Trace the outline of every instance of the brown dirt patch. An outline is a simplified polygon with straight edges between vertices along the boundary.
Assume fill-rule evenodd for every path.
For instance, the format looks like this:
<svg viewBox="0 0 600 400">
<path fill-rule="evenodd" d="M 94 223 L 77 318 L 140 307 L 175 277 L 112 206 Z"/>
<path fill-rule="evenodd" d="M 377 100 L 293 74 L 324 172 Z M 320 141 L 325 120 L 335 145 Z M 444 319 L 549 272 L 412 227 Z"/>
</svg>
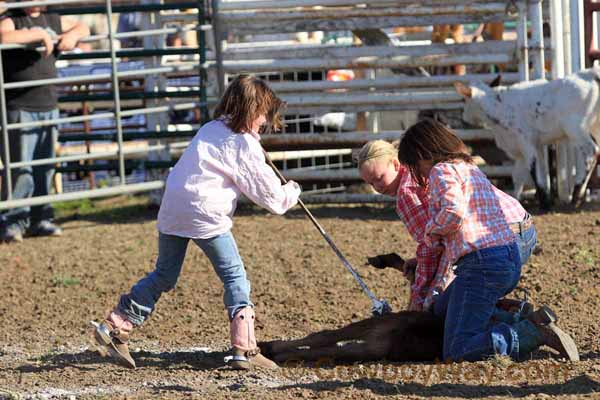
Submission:
<svg viewBox="0 0 600 400">
<path fill-rule="evenodd" d="M 26 398 L 214 398 L 371 398 L 388 395 L 397 398 L 463 398 L 554 397 L 559 398 L 600 397 L 600 343 L 598 336 L 600 265 L 600 208 L 591 207 L 579 212 L 555 213 L 535 216 L 542 249 L 523 270 L 522 286 L 530 290 L 535 302 L 549 304 L 560 314 L 560 325 L 574 335 L 583 358 L 580 363 L 568 363 L 553 359 L 551 351 L 539 350 L 530 361 L 515 363 L 500 360 L 452 365 L 372 363 L 342 367 L 291 365 L 274 372 L 235 373 L 222 365 L 228 346 L 228 325 L 222 303 L 222 288 L 206 257 L 195 246 L 190 246 L 178 288 L 163 296 L 152 319 L 134 334 L 132 346 L 139 368 L 134 371 L 123 369 L 98 356 L 90 346 L 90 319 L 99 319 L 135 281 L 151 270 L 157 255 L 155 213 L 146 209 L 143 198 L 123 198 L 86 204 L 85 210 L 62 210 L 62 238 L 31 238 L 17 245 L 0 245 L 0 399 L 4 390 Z M 238 211 L 234 231 L 253 286 L 253 297 L 257 310 L 259 339 L 296 338 L 324 328 L 338 327 L 369 315 L 370 303 L 309 221 L 297 209 L 282 218 L 249 208 Z M 415 246 L 390 208 L 353 206 L 333 207 L 313 207 L 314 214 L 378 296 L 388 299 L 396 311 L 407 305 L 407 286 L 397 271 L 377 271 L 362 266 L 366 256 L 392 251 L 409 256 Z"/>
</svg>

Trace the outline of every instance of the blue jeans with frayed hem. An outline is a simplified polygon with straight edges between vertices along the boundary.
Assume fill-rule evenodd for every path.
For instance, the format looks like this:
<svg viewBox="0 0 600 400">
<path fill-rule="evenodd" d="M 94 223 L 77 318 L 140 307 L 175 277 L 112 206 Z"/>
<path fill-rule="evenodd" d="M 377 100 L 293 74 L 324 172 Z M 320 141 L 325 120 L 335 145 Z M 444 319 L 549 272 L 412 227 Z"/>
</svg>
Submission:
<svg viewBox="0 0 600 400">
<path fill-rule="evenodd" d="M 156 303 L 162 294 L 174 288 L 180 275 L 186 252 L 188 243 L 191 240 L 207 255 L 224 286 L 224 303 L 227 309 L 230 321 L 240 308 L 253 305 L 250 300 L 250 283 L 246 277 L 246 272 L 234 238 L 231 232 L 227 232 L 208 239 L 192 239 L 159 233 L 159 252 L 155 270 L 137 282 L 131 289 L 129 293 L 121 296 L 118 306 L 118 310 L 125 315 L 130 322 L 137 326 L 141 325 L 150 315 L 154 309 Z"/>
<path fill-rule="evenodd" d="M 495 354 L 508 355 L 515 359 L 519 359 L 519 339 L 516 325 L 503 322 L 492 322 L 497 301 L 515 287 L 520 277 L 521 263 L 518 245 L 514 243 L 509 245 L 486 248 L 467 254 L 457 261 L 456 276 L 449 298 L 445 322 L 443 352 L 445 360 L 457 360 L 475 361 L 484 359 Z"/>
</svg>

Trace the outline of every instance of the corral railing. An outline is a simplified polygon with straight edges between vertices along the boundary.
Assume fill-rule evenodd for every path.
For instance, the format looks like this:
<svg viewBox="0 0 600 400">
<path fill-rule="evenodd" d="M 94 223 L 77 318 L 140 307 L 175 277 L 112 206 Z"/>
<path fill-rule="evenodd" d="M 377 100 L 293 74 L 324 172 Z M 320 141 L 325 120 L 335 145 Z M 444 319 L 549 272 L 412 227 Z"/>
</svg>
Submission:
<svg viewBox="0 0 600 400">
<path fill-rule="evenodd" d="M 323 201 L 375 201 L 378 197 L 347 194 L 347 185 L 360 180 L 351 160 L 352 150 L 372 139 L 398 140 L 403 129 L 424 111 L 459 113 L 463 103 L 452 87 L 453 81 L 494 80 L 493 66 L 502 65 L 513 72 L 502 73 L 506 84 L 543 76 L 544 72 L 541 1 L 480 1 L 470 0 L 380 1 L 340 0 L 225 1 L 166 3 L 151 1 L 134 4 L 48 0 L 50 1 L 7 4 L 7 9 L 34 4 L 61 4 L 60 14 L 105 14 L 109 32 L 87 38 L 88 43 L 108 39 L 109 47 L 60 57 L 69 63 L 94 61 L 95 66 L 104 63 L 103 71 L 34 82 L 6 84 L 0 80 L 0 90 L 39 84 L 55 84 L 71 86 L 61 97 L 62 118 L 48 123 L 62 124 L 60 140 L 65 145 L 62 157 L 23 163 L 12 163 L 8 149 L 4 148 L 6 199 L 0 202 L 0 209 L 58 201 L 162 189 L 165 174 L 142 174 L 142 182 L 128 180 L 127 171 L 151 171 L 170 167 L 209 112 L 232 75 L 248 71 L 263 76 L 288 104 L 285 117 L 288 126 L 281 135 L 265 136 L 263 143 L 288 178 L 300 181 L 306 194 L 321 194 Z M 118 177 L 105 187 L 21 200 L 10 199 L 11 176 L 5 172 L 25 166 L 59 163 L 58 171 L 66 174 L 117 171 Z M 514 27 L 511 40 L 436 44 L 422 38 L 409 41 L 396 40 L 385 33 L 392 28 L 452 24 L 478 24 L 499 21 Z M 117 34 L 112 27 L 113 13 L 138 12 L 147 16 L 140 31 Z M 455 125 L 460 136 L 476 149 L 493 147 L 491 132 Z M 501 158 L 484 163 L 481 168 L 493 178 L 508 178 L 512 165 Z M 176 48 L 164 45 L 166 35 L 196 32 L 197 45 Z M 302 44 L 292 36 L 305 32 L 321 32 L 331 39 Z M 341 81 L 327 80 L 328 72 L 342 69 L 354 70 L 355 79 Z M 143 38 L 141 47 L 116 49 L 116 39 Z M 443 68 L 467 64 L 467 75 L 458 76 L 441 73 Z M 7 140 L 10 130 L 30 126 L 26 124 L 6 124 L 5 108 L 2 112 L 3 137 Z M 195 115 L 184 123 L 171 121 L 169 115 L 194 111 Z M 72 64 L 68 68 L 87 68 Z M 177 62 L 168 59 L 179 55 Z M 3 45 L 0 50 L 16 46 Z M 95 185 L 92 179 L 86 188 Z"/>
<path fill-rule="evenodd" d="M 183 137 L 190 136 L 189 123 L 183 132 L 177 132 L 179 126 L 166 123 L 164 117 L 170 113 L 197 109 L 199 116 L 194 122 L 196 127 L 208 119 L 206 43 L 206 32 L 211 30 L 208 13 L 210 8 L 202 1 L 178 2 L 163 4 L 159 1 L 144 1 L 140 4 L 114 4 L 110 1 L 83 3 L 79 0 L 6 3 L 3 8 L 10 9 L 42 5 L 50 6 L 59 4 L 64 7 L 48 9 L 48 12 L 57 12 L 63 15 L 102 14 L 106 20 L 107 33 L 86 37 L 82 42 L 92 43 L 108 39 L 108 48 L 77 53 L 72 52 L 61 55 L 60 60 L 71 64 L 63 70 L 72 69 L 80 71 L 56 78 L 25 82 L 5 83 L 0 70 L 0 90 L 3 143 L 9 143 L 10 130 L 47 125 L 62 125 L 61 143 L 85 140 L 86 152 L 27 162 L 12 162 L 8 145 L 3 147 L 4 183 L 5 198 L 0 203 L 0 209 L 42 204 L 51 202 L 159 189 L 163 186 L 163 179 L 148 180 L 131 184 L 126 175 L 126 159 L 136 155 L 181 148 L 183 144 L 158 142 L 127 148 L 127 141 L 133 139 Z M 27 199 L 13 199 L 11 171 L 20 168 L 51 164 L 67 165 L 73 162 L 116 159 L 117 179 L 109 183 L 112 187 L 58 194 Z M 63 88 L 60 106 L 62 115 L 58 119 L 41 122 L 8 124 L 4 90 L 48 84 L 59 85 Z M 127 12 L 150 14 L 154 18 L 142 18 L 143 26 L 135 32 L 116 33 L 113 25 L 113 14 Z M 181 27 L 169 27 L 161 25 L 160 14 L 166 10 L 183 10 L 192 8 L 196 10 L 194 23 Z M 196 32 L 197 47 L 165 48 L 165 35 L 185 32 Z M 102 133 L 110 135 L 110 146 L 104 151 L 90 151 L 90 142 L 107 139 L 92 132 L 95 121 L 105 127 Z M 166 77 L 193 77 L 194 82 L 181 91 L 166 90 Z M 138 48 L 116 49 L 116 42 L 128 38 L 143 38 L 146 45 Z M 134 82 L 143 88 L 135 93 L 123 93 L 123 87 Z M 124 119 L 141 118 L 134 131 L 128 131 Z M 196 57 L 165 63 L 164 56 L 189 55 Z M 26 47 L 21 45 L 1 45 L 0 52 L 13 48 Z M 144 60 L 134 69 L 127 68 L 133 59 Z M 144 128 L 145 135 L 139 133 L 140 126 Z M 160 38 L 154 44 L 151 38 Z M 77 64 L 75 60 L 86 60 Z M 84 137 L 77 136 L 82 131 Z"/>
</svg>

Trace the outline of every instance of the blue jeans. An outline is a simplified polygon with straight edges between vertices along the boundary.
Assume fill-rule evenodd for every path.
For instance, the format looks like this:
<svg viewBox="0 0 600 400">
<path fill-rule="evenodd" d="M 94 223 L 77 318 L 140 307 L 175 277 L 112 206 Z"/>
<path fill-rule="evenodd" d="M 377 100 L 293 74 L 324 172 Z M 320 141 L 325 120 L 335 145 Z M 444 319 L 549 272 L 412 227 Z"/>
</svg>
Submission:
<svg viewBox="0 0 600 400">
<path fill-rule="evenodd" d="M 55 157 L 55 145 L 58 133 L 56 126 L 42 126 L 9 131 L 10 152 L 11 162 L 32 161 L 38 159 L 51 158 Z M 50 193 L 54 171 L 54 163 L 31 167 L 22 167 L 12 170 L 13 194 L 13 199 L 23 199 L 35 196 L 44 196 Z M 24 226 L 28 224 L 30 219 L 32 223 L 53 218 L 53 210 L 51 205 L 47 204 L 39 206 L 14 208 L 2 213 L 0 219 L 4 225 L 19 223 Z M 20 110 L 8 110 L 8 123 L 17 123 L 49 120 L 58 118 L 59 114 L 58 108 L 47 112 L 32 112 Z M 6 190 L 3 189 L 2 198 L 6 198 Z"/>
<path fill-rule="evenodd" d="M 521 262 L 521 267 L 527 263 L 537 243 L 537 233 L 534 225 L 532 224 L 529 228 L 515 236 Z M 446 313 L 450 296 L 455 284 L 451 283 L 444 292 L 439 295 L 433 306 L 433 311 L 435 315 L 443 317 Z M 493 316 L 494 320 L 508 323 L 512 323 L 520 321 L 521 317 L 519 314 L 513 313 L 496 308 Z M 517 282 L 515 282 L 515 286 L 509 290 L 509 293 L 516 288 Z"/>
<path fill-rule="evenodd" d="M 450 294 L 445 322 L 443 351 L 444 359 L 476 361 L 495 354 L 509 355 L 517 360 L 519 356 L 519 340 L 516 327 L 503 322 L 493 323 L 492 319 L 497 301 L 515 287 L 520 277 L 521 263 L 517 243 L 483 249 L 467 254 L 458 260 L 453 289 Z"/>
<path fill-rule="evenodd" d="M 118 309 L 135 325 L 140 325 L 149 317 L 162 293 L 174 288 L 180 275 L 186 252 L 188 243 L 190 239 L 176 236 L 159 233 L 158 245 L 159 252 L 155 270 L 137 282 L 131 289 L 130 293 L 122 295 L 119 301 Z M 231 232 L 226 233 L 207 239 L 191 239 L 207 255 L 224 286 L 224 302 L 231 320 L 238 309 L 248 306 L 253 306 L 250 300 L 250 283 L 246 277 L 246 272 L 238 251 L 237 245 Z"/>
</svg>

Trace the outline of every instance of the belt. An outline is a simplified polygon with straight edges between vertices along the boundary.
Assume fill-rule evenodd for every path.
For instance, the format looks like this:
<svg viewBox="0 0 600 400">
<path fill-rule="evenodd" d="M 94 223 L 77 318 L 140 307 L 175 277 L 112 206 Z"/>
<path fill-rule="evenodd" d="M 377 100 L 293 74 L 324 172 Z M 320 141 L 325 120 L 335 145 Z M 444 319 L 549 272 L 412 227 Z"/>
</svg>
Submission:
<svg viewBox="0 0 600 400">
<path fill-rule="evenodd" d="M 532 226 L 533 222 L 533 219 L 529 213 L 527 213 L 523 220 L 523 221 L 509 224 L 510 229 L 516 234 L 521 234 Z"/>
</svg>

